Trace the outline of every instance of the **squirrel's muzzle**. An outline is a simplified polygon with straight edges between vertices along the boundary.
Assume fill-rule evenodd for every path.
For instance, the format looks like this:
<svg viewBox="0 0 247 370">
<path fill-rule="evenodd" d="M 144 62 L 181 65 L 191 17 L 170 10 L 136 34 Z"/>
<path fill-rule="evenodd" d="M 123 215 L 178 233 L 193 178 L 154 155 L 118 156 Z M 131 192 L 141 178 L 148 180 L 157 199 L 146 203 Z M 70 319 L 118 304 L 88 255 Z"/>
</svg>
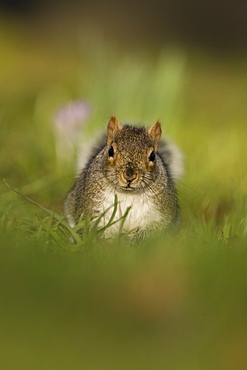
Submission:
<svg viewBox="0 0 247 370">
<path fill-rule="evenodd" d="M 137 179 L 137 174 L 133 168 L 131 167 L 126 167 L 128 168 L 124 171 L 123 172 L 123 177 L 126 182 L 130 183 Z"/>
</svg>

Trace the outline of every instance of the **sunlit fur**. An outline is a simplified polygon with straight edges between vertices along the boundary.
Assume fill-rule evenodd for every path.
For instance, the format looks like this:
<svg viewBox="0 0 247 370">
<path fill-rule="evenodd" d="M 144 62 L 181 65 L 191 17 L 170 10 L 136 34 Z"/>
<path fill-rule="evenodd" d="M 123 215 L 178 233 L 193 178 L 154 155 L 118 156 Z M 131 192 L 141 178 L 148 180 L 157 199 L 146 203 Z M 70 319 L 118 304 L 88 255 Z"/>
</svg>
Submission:
<svg viewBox="0 0 247 370">
<path fill-rule="evenodd" d="M 117 196 L 118 204 L 113 222 L 114 224 L 104 230 L 104 235 L 108 237 L 119 232 L 131 232 L 134 236 L 149 230 L 164 228 L 178 220 L 179 211 L 175 186 L 169 168 L 169 160 L 171 163 L 171 153 L 167 151 L 168 162 L 165 156 L 161 154 L 157 148 L 161 132 L 159 121 L 148 131 L 144 127 L 121 126 L 115 116 L 109 122 L 110 128 L 102 146 L 93 153 L 87 164 L 79 176 L 65 203 L 65 208 L 68 221 L 72 227 L 77 223 L 82 213 L 87 217 L 96 217 L 101 216 L 98 226 L 99 230 L 109 224 L 112 215 L 115 196 Z M 155 157 L 151 162 L 150 157 L 151 152 L 155 151 Z M 121 219 L 128 209 L 129 211 L 125 219 Z"/>
</svg>

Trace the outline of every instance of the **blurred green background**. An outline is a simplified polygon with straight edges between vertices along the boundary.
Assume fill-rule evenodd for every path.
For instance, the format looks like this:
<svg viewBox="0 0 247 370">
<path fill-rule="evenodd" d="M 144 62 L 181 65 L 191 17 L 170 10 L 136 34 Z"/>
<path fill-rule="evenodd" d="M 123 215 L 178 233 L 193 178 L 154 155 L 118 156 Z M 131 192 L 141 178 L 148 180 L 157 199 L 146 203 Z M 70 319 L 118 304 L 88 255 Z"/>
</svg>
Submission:
<svg viewBox="0 0 247 370">
<path fill-rule="evenodd" d="M 247 120 L 247 4 L 239 0 L 234 2 L 158 1 L 74 1 L 60 3 L 56 1 L 0 1 L 0 152 L 0 209 L 0 298 L 0 369 L 120 369 L 237 370 L 247 368 L 247 252 L 246 247 L 247 227 L 246 204 Z M 179 145 L 184 155 L 185 173 L 177 185 L 181 209 L 181 224 L 176 235 L 157 235 L 138 244 L 127 245 L 123 240 L 100 240 L 94 232 L 76 243 L 71 243 L 69 232 L 59 218 L 63 213 L 63 201 L 74 180 L 79 149 L 105 127 L 110 114 L 116 114 L 120 121 L 141 122 L 150 125 L 160 118 L 164 133 Z M 49 211 L 44 211 L 6 186 L 4 179 L 13 188 Z M 73 104 L 84 106 L 75 125 Z M 59 114 L 67 115 L 64 124 Z"/>
</svg>

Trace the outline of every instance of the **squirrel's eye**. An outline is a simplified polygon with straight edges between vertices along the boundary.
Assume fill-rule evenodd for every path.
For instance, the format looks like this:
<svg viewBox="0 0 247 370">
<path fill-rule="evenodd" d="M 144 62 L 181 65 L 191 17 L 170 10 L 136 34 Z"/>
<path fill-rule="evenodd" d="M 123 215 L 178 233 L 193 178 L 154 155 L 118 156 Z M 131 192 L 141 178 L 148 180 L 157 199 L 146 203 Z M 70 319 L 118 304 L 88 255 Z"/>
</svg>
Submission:
<svg viewBox="0 0 247 370">
<path fill-rule="evenodd" d="M 108 152 L 109 156 L 109 157 L 113 157 L 114 155 L 114 150 L 112 146 L 111 146 Z"/>
<path fill-rule="evenodd" d="M 153 162 L 155 159 L 155 153 L 156 152 L 152 151 L 149 157 L 149 160 Z"/>
</svg>

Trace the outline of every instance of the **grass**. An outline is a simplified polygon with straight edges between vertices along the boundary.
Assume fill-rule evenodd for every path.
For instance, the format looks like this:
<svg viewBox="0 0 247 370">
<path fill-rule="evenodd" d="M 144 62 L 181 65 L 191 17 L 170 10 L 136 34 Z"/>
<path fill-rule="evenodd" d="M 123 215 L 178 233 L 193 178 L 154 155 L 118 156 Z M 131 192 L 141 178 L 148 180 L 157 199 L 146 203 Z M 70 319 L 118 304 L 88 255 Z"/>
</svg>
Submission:
<svg viewBox="0 0 247 370">
<path fill-rule="evenodd" d="M 9 64 L 1 59 L 0 66 L 9 76 L 0 89 L 1 110 L 0 161 L 1 174 L 0 217 L 1 239 L 0 278 L 1 293 L 0 368 L 5 369 L 141 369 L 217 370 L 246 369 L 247 323 L 246 319 L 247 299 L 247 258 L 246 239 L 247 235 L 246 170 L 246 60 L 222 59 L 194 51 L 164 50 L 151 57 L 148 51 L 127 53 L 98 43 L 89 50 L 82 43 L 79 57 L 63 59 L 60 54 L 42 47 L 31 50 L 27 41 L 24 48 L 17 47 L 6 31 L 4 47 L 18 63 Z M 99 129 L 103 129 L 110 114 L 115 113 L 120 120 L 130 120 L 152 123 L 158 118 L 162 120 L 164 132 L 178 143 L 185 155 L 185 175 L 178 185 L 182 218 L 178 233 L 153 236 L 143 242 L 129 245 L 123 239 L 103 240 L 94 232 L 88 232 L 83 240 L 63 222 L 63 201 L 73 181 L 76 168 L 74 151 L 69 151 L 66 160 L 56 156 L 56 136 L 53 129 L 52 118 L 57 107 L 77 98 L 84 98 L 92 106 L 92 113 L 84 132 L 89 138 Z M 30 72 L 27 77 L 19 73 L 23 64 Z M 44 60 L 38 65 L 32 60 Z M 33 58 L 27 58 L 26 50 Z"/>
</svg>

